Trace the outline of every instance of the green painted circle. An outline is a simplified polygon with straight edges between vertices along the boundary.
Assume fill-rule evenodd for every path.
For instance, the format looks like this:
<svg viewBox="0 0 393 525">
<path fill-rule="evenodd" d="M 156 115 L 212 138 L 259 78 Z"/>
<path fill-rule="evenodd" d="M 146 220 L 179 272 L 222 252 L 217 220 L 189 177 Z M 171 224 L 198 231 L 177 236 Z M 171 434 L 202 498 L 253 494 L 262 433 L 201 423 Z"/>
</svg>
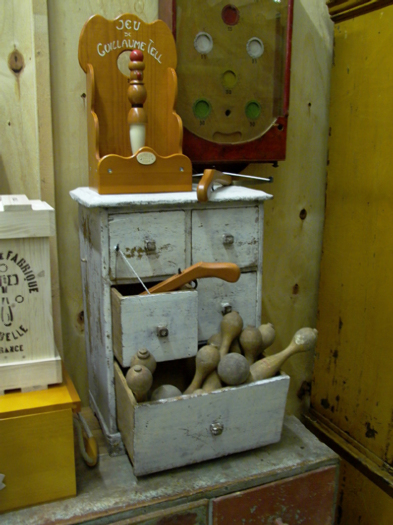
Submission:
<svg viewBox="0 0 393 525">
<path fill-rule="evenodd" d="M 253 100 L 247 103 L 245 108 L 245 112 L 248 119 L 253 120 L 258 119 L 261 113 L 261 106 L 258 102 Z"/>
<path fill-rule="evenodd" d="M 207 118 L 211 112 L 211 104 L 205 99 L 199 99 L 194 102 L 193 107 L 193 112 L 195 116 L 199 119 L 203 120 Z"/>
</svg>

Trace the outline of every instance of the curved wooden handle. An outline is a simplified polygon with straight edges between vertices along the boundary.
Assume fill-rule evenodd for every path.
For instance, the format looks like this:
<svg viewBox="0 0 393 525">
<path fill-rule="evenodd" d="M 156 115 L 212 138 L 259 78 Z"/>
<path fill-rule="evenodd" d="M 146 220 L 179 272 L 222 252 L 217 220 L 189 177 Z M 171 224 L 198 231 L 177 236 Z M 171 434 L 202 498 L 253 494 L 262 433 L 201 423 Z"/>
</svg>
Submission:
<svg viewBox="0 0 393 525">
<path fill-rule="evenodd" d="M 214 169 L 205 169 L 203 175 L 198 184 L 197 189 L 197 197 L 198 201 L 203 202 L 208 201 L 210 195 L 212 190 L 213 183 L 216 182 L 226 186 L 231 185 L 232 181 L 232 177 Z"/>
<path fill-rule="evenodd" d="M 229 282 L 236 282 L 240 276 L 240 269 L 235 263 L 211 263 L 199 262 L 189 267 L 179 274 L 177 274 L 165 280 L 149 289 L 149 293 L 166 292 L 173 291 L 190 282 L 196 279 L 210 277 L 214 277 L 222 279 Z M 147 295 L 146 291 L 139 295 Z"/>
</svg>

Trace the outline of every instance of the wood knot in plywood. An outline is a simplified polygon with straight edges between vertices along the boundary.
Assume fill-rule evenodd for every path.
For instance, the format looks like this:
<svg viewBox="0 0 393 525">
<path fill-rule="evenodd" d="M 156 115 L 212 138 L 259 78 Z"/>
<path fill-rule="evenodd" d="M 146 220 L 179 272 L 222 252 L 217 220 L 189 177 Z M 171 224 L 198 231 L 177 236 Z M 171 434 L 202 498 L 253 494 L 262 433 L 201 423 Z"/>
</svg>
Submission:
<svg viewBox="0 0 393 525">
<path fill-rule="evenodd" d="M 14 74 L 18 75 L 21 73 L 25 66 L 25 64 L 23 56 L 17 49 L 14 49 L 9 55 L 8 60 L 8 64 L 9 68 L 13 71 Z"/>
</svg>

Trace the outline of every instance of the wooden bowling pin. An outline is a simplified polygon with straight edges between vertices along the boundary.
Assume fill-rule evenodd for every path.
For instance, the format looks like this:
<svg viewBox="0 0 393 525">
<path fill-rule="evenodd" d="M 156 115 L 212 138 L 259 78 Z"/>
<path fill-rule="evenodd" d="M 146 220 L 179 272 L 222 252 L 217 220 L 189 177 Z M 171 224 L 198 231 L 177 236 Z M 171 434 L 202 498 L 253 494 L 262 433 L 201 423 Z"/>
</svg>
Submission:
<svg viewBox="0 0 393 525">
<path fill-rule="evenodd" d="M 215 370 L 209 374 L 206 378 L 202 385 L 202 388 L 204 392 L 211 392 L 219 389 L 223 386 L 221 381 L 216 370 Z"/>
<path fill-rule="evenodd" d="M 143 82 L 143 71 L 145 68 L 145 64 L 143 61 L 143 53 L 139 50 L 133 50 L 130 54 L 130 61 L 128 67 L 130 70 L 130 76 L 128 81 L 129 85 L 127 93 L 128 98 L 131 104 L 131 108 L 128 114 L 128 121 L 131 147 L 133 155 L 141 148 L 145 145 L 146 134 L 147 114 L 143 107 L 144 102 L 146 101 L 147 95 L 146 89 Z"/>
<path fill-rule="evenodd" d="M 214 346 L 215 346 L 218 348 L 220 348 L 221 344 L 221 333 L 215 333 L 217 334 L 213 334 L 207 341 L 208 344 Z"/>
<path fill-rule="evenodd" d="M 155 372 L 157 363 L 153 355 L 145 348 L 141 348 L 143 349 L 139 349 L 137 353 L 131 357 L 130 365 L 131 367 L 138 364 L 144 366 L 149 369 L 152 374 Z"/>
<path fill-rule="evenodd" d="M 184 392 L 184 394 L 189 394 L 193 393 L 196 389 L 200 388 L 204 380 L 211 372 L 215 370 L 219 362 L 220 358 L 219 350 L 214 346 L 210 345 L 206 345 L 199 349 L 196 355 L 195 361 L 195 365 L 196 369 L 194 377 L 191 383 L 188 388 Z"/>
<path fill-rule="evenodd" d="M 263 343 L 262 346 L 262 352 L 267 348 L 272 345 L 275 339 L 276 332 L 275 331 L 274 325 L 271 323 L 267 323 L 259 326 L 258 330 L 259 330 L 262 336 Z"/>
<path fill-rule="evenodd" d="M 254 363 L 259 355 L 262 353 L 263 347 L 263 342 L 262 335 L 258 328 L 248 325 L 242 331 L 239 337 L 239 342 L 242 349 L 245 357 L 250 365 Z"/>
<path fill-rule="evenodd" d="M 229 353 L 222 357 L 218 365 L 217 371 L 218 375 L 224 384 L 232 386 L 239 385 L 245 382 L 249 376 L 250 372 L 250 365 L 246 357 L 240 354 L 236 353 Z"/>
<path fill-rule="evenodd" d="M 150 399 L 152 401 L 154 401 L 162 399 L 166 399 L 174 397 L 182 396 L 182 392 L 175 386 L 169 384 L 165 384 L 158 387 L 152 392 Z"/>
<path fill-rule="evenodd" d="M 216 333 L 208 339 L 207 343 L 217 347 L 218 348 L 220 348 L 222 340 L 221 333 Z M 242 352 L 238 339 L 237 338 L 232 341 L 232 342 L 229 349 L 229 352 L 237 353 L 241 354 Z"/>
<path fill-rule="evenodd" d="M 135 365 L 129 369 L 126 375 L 126 381 L 128 386 L 133 393 L 135 398 L 138 402 L 142 402 L 147 400 L 147 394 L 151 387 L 153 380 L 152 374 L 149 369 L 142 365 Z"/>
<path fill-rule="evenodd" d="M 222 357 L 228 353 L 231 344 L 233 340 L 239 336 L 242 330 L 243 326 L 243 321 L 241 317 L 238 312 L 233 311 L 223 316 L 221 323 L 221 336 L 222 340 L 220 348 L 220 356 Z"/>
<path fill-rule="evenodd" d="M 308 328 L 302 328 L 296 332 L 287 348 L 276 354 L 264 358 L 251 365 L 250 370 L 250 376 L 248 381 L 254 381 L 271 378 L 278 372 L 283 364 L 288 358 L 297 353 L 312 350 L 315 348 L 318 333 L 316 329 Z"/>
</svg>

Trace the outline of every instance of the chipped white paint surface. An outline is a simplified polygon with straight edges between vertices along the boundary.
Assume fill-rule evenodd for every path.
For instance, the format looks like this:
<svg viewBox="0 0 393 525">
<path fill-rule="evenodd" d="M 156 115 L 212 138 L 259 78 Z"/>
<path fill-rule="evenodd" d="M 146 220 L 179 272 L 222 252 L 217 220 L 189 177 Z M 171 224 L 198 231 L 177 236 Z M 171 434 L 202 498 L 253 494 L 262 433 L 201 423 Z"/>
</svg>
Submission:
<svg viewBox="0 0 393 525">
<path fill-rule="evenodd" d="M 233 208 L 217 210 L 205 209 L 194 209 L 192 213 L 192 257 L 194 262 L 199 261 L 220 262 L 224 261 L 236 263 L 240 268 L 251 267 L 256 267 L 258 263 L 258 255 L 259 237 L 258 218 L 259 210 L 258 206 L 243 208 Z"/>
<path fill-rule="evenodd" d="M 126 264 L 118 252 L 112 248 L 118 245 L 137 274 L 142 278 L 174 274 L 178 272 L 178 268 L 185 269 L 185 255 L 186 235 L 184 225 L 185 219 L 183 211 L 157 211 L 159 212 L 109 215 L 110 259 L 110 267 L 112 278 L 117 281 L 135 279 L 135 275 Z"/>
<path fill-rule="evenodd" d="M 201 279 L 198 283 L 199 302 L 198 311 L 199 340 L 206 340 L 212 335 L 220 331 L 220 324 L 222 319 L 224 306 L 228 305 L 234 310 L 240 313 L 244 323 L 244 326 L 249 325 L 256 326 L 260 324 L 261 312 L 261 295 L 258 280 L 259 276 L 257 272 L 248 272 L 242 273 L 237 283 L 228 283 L 222 280 L 216 279 Z"/>
<path fill-rule="evenodd" d="M 115 364 L 115 377 L 118 402 L 119 427 L 132 461 L 136 475 L 143 475 L 203 461 L 234 453 L 248 450 L 280 441 L 289 381 L 289 377 L 285 375 L 237 387 L 229 387 L 210 393 L 186 396 L 139 404 L 135 403 L 119 367 Z M 212 425 L 218 425 L 221 430 L 220 434 L 214 434 Z"/>
<path fill-rule="evenodd" d="M 202 206 L 197 200 L 196 191 L 186 192 L 167 193 L 145 194 L 102 195 L 87 187 L 80 187 L 70 192 L 71 197 L 79 203 L 86 207 L 114 207 L 119 208 L 133 206 L 131 207 L 162 205 L 189 204 L 198 204 Z M 263 201 L 271 199 L 273 197 L 263 191 L 259 191 L 239 186 L 229 186 L 227 187 L 222 187 L 213 192 L 210 199 L 211 203 L 220 202 L 253 201 Z"/>
<path fill-rule="evenodd" d="M 196 354 L 198 349 L 198 291 L 183 291 L 145 295 L 124 296 L 116 289 L 112 287 L 112 311 L 113 347 L 114 353 L 122 366 L 129 367 L 131 358 L 140 348 L 147 348 L 158 362 L 190 357 Z M 167 329 L 167 336 L 162 336 L 159 332 L 159 327 Z"/>
</svg>

